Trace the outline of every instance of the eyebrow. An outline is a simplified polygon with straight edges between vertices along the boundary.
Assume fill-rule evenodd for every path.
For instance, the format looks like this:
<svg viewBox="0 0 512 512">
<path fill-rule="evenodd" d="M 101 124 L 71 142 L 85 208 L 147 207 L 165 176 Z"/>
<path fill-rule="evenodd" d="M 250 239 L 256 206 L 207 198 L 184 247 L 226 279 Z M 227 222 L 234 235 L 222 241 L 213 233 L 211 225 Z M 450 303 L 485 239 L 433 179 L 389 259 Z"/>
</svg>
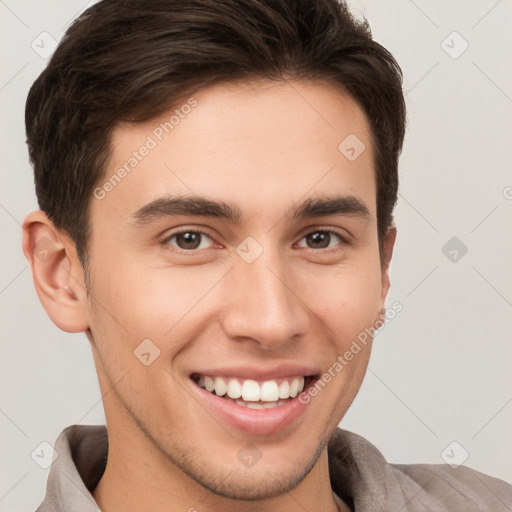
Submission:
<svg viewBox="0 0 512 512">
<path fill-rule="evenodd" d="M 143 206 L 132 215 L 132 221 L 135 226 L 144 226 L 157 220 L 175 215 L 194 216 L 200 216 L 223 219 L 234 224 L 239 224 L 242 219 L 242 212 L 236 203 L 196 196 L 171 196 L 159 198 Z M 324 196 L 307 199 L 296 206 L 292 212 L 292 219 L 297 220 L 302 220 L 324 216 L 336 215 L 351 216 L 357 216 L 367 219 L 371 219 L 371 214 L 368 208 L 361 199 L 353 195 L 343 196 Z"/>
</svg>

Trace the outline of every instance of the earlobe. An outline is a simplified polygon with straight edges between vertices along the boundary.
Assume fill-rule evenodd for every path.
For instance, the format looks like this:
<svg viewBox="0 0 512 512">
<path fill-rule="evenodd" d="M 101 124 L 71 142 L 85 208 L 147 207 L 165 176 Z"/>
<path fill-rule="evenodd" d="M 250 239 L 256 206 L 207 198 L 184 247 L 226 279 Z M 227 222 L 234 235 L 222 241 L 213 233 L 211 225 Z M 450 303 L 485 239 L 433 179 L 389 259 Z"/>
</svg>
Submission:
<svg viewBox="0 0 512 512">
<path fill-rule="evenodd" d="M 62 232 L 58 230 L 44 212 L 36 211 L 29 214 L 25 219 L 23 225 L 23 251 L 32 271 L 34 285 L 40 301 L 53 322 L 61 329 L 67 332 L 82 332 L 88 329 L 87 308 L 87 295 L 85 289 L 83 269 L 77 257 L 74 245 Z"/>
</svg>

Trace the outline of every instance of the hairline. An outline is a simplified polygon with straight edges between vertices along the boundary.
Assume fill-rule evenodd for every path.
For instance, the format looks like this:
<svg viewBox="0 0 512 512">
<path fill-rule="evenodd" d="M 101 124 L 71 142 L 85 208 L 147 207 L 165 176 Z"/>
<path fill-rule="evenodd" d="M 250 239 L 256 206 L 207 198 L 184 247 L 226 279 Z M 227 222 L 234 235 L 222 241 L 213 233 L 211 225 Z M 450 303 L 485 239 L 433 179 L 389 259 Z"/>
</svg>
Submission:
<svg viewBox="0 0 512 512">
<path fill-rule="evenodd" d="M 217 87 L 225 87 L 229 89 L 235 89 L 239 87 L 246 87 L 250 89 L 260 88 L 264 84 L 274 82 L 278 85 L 284 83 L 304 81 L 313 85 L 325 86 L 334 91 L 342 97 L 348 98 L 358 107 L 362 114 L 370 135 L 375 184 L 376 214 L 377 232 L 381 265 L 384 257 L 383 246 L 385 233 L 381 233 L 379 227 L 379 181 L 381 149 L 370 119 L 364 106 L 343 83 L 333 77 L 324 75 L 312 76 L 304 76 L 297 73 L 282 72 L 275 75 L 250 74 L 245 77 L 222 78 L 206 83 L 199 83 L 184 87 L 166 107 L 146 119 L 138 120 L 117 119 L 104 131 L 107 142 L 100 167 L 101 172 L 91 189 L 84 214 L 86 225 L 84 236 L 83 250 L 78 256 L 83 268 L 86 284 L 90 286 L 90 242 L 92 234 L 91 217 L 91 206 L 94 199 L 94 190 L 107 176 L 111 165 L 114 152 L 113 144 L 114 134 L 116 130 L 123 126 L 137 125 L 142 126 L 149 125 L 167 112 L 173 110 L 183 103 L 185 99 L 202 92 L 205 92 Z M 386 232 L 393 226 L 393 215 L 391 211 L 389 224 L 386 228 Z"/>
</svg>

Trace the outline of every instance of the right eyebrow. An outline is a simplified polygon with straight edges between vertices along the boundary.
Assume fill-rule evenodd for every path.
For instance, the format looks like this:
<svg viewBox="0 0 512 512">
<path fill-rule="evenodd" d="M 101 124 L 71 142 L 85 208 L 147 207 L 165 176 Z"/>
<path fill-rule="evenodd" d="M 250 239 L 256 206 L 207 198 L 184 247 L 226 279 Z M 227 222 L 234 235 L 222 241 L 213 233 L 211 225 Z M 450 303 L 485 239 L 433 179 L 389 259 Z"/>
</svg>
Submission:
<svg viewBox="0 0 512 512">
<path fill-rule="evenodd" d="M 140 226 L 148 224 L 158 219 L 174 215 L 197 216 L 204 216 L 225 219 L 235 224 L 240 222 L 242 215 L 237 205 L 219 200 L 215 200 L 197 196 L 191 197 L 180 196 L 178 197 L 165 197 L 159 198 L 142 207 L 133 214 L 132 217 L 134 224 Z"/>
</svg>

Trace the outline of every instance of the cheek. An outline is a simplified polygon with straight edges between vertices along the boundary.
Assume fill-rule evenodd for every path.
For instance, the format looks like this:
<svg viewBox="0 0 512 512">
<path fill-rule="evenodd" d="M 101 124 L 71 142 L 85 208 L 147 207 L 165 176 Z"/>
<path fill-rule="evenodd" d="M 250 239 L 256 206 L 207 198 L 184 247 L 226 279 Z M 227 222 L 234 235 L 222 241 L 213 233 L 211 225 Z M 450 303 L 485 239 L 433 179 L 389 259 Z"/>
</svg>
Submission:
<svg viewBox="0 0 512 512">
<path fill-rule="evenodd" d="M 174 323 L 186 314 L 208 290 L 209 281 L 206 275 L 203 279 L 192 267 L 171 268 L 152 268 L 139 264 L 137 260 L 130 261 L 127 257 L 122 260 L 111 264 L 98 266 L 94 274 L 93 292 L 98 303 L 104 307 L 105 313 L 109 313 L 117 321 L 118 327 L 124 327 L 127 331 L 144 335 L 160 336 L 172 327 Z M 102 261 L 108 261 L 107 257 Z"/>
<path fill-rule="evenodd" d="M 306 303 L 310 306 L 322 324 L 334 334 L 340 350 L 355 337 L 368 326 L 373 325 L 377 317 L 380 305 L 381 285 L 380 272 L 364 270 L 360 266 L 350 265 L 342 265 L 335 269 L 331 268 L 326 268 L 323 274 L 317 273 L 305 278 L 306 282 L 310 283 L 308 287 L 302 285 L 305 294 L 308 289 Z"/>
<path fill-rule="evenodd" d="M 179 397 L 178 389 L 173 384 L 169 363 L 189 338 L 185 334 L 180 319 L 187 319 L 187 313 L 197 300 L 192 290 L 182 290 L 180 281 L 174 279 L 160 280 L 155 278 L 156 271 L 152 273 L 152 278 L 142 272 L 133 272 L 124 264 L 118 266 L 112 274 L 105 273 L 102 280 L 97 278 L 91 292 L 95 298 L 92 305 L 91 326 L 95 346 L 102 363 L 97 366 L 100 377 L 105 379 L 105 390 L 115 386 L 119 396 L 129 409 L 139 415 L 145 410 L 155 410 L 162 405 L 162 395 L 154 390 L 165 390 L 165 398 L 173 404 Z M 118 408 L 114 395 L 109 398 L 114 401 L 111 407 Z"/>
<path fill-rule="evenodd" d="M 131 367 L 139 371 L 140 362 L 135 356 L 143 340 L 150 340 L 157 348 L 153 347 L 151 343 L 146 341 L 146 345 L 156 353 L 160 352 L 156 363 L 172 362 L 173 357 L 189 343 L 200 336 L 201 330 L 222 302 L 222 297 L 216 285 L 226 269 L 214 269 L 205 267 L 155 268 L 141 269 L 139 265 L 131 265 L 125 261 L 110 272 L 104 271 L 96 275 L 93 293 L 97 300 L 95 304 L 95 317 L 93 333 L 106 357 L 117 367 Z M 107 356 L 115 353 L 115 357 Z"/>
<path fill-rule="evenodd" d="M 109 349 L 115 347 L 116 358 L 130 365 L 136 363 L 133 352 L 143 340 L 148 339 L 153 341 L 168 361 L 196 336 L 207 323 L 210 328 L 217 315 L 235 291 L 222 282 L 222 277 L 226 272 L 226 266 L 203 265 L 155 267 L 144 267 L 126 258 L 117 261 L 106 256 L 98 259 L 104 262 L 113 262 L 108 265 L 96 265 L 93 277 L 93 295 L 96 300 L 96 327 L 102 331 L 101 339 L 109 339 Z M 337 354 L 343 353 L 355 337 L 376 321 L 381 290 L 381 280 L 378 260 L 368 253 L 355 260 L 337 265 L 297 265 L 287 276 L 288 285 L 298 298 L 299 307 L 307 308 L 315 329 L 334 344 Z"/>
</svg>

